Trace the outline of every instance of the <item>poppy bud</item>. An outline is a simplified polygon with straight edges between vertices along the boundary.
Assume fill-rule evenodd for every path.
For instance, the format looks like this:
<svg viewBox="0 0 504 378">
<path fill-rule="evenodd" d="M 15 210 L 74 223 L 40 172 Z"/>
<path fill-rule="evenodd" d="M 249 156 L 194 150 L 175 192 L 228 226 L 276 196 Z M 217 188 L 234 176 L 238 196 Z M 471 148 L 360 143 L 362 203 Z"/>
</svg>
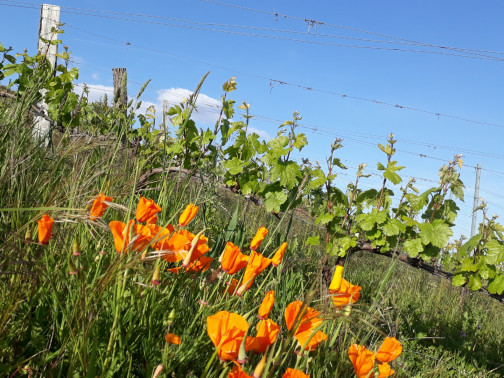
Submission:
<svg viewBox="0 0 504 378">
<path fill-rule="evenodd" d="M 255 251 L 260 245 L 268 233 L 268 230 L 264 227 L 260 227 L 257 232 L 250 244 L 250 249 Z"/>
<path fill-rule="evenodd" d="M 246 353 L 246 340 L 249 328 L 247 328 L 244 335 L 239 349 L 237 361 L 238 363 L 243 364 L 247 362 L 248 358 L 247 354 Z"/>
<path fill-rule="evenodd" d="M 74 240 L 72 246 L 72 252 L 73 256 L 79 256 L 81 254 L 80 245 L 76 238 Z"/>
<path fill-rule="evenodd" d="M 169 324 L 173 324 L 175 319 L 175 309 L 172 309 L 169 314 L 168 316 L 167 323 Z"/>
<path fill-rule="evenodd" d="M 159 285 L 160 283 L 160 265 L 158 261 L 157 260 L 155 267 L 155 268 L 151 282 L 152 285 Z"/>
<path fill-rule="evenodd" d="M 68 260 L 68 263 L 69 275 L 74 275 L 78 273 L 78 271 L 73 262 L 71 256 Z"/>
<path fill-rule="evenodd" d="M 45 214 L 44 214 L 40 220 L 38 222 L 38 235 L 39 243 L 42 244 L 48 244 L 52 234 L 52 229 L 54 221 L 49 215 Z"/>
<path fill-rule="evenodd" d="M 33 241 L 32 237 L 32 233 L 30 228 L 28 228 L 25 234 L 25 241 L 28 243 Z"/>
<path fill-rule="evenodd" d="M 194 204 L 190 203 L 184 210 L 181 214 L 179 218 L 179 222 L 178 222 L 180 227 L 186 226 L 189 222 L 190 223 L 197 213 L 199 208 L 198 206 L 194 206 Z"/>
<path fill-rule="evenodd" d="M 161 373 L 163 369 L 163 365 L 158 365 L 156 368 L 152 378 L 157 378 Z"/>
<path fill-rule="evenodd" d="M 337 265 L 330 285 L 329 287 L 329 291 L 337 292 L 341 289 L 342 278 L 344 267 L 340 265 Z"/>
<path fill-rule="evenodd" d="M 267 359 L 267 353 L 265 352 L 262 358 L 258 364 L 257 365 L 253 373 L 253 377 L 256 378 L 261 378 L 263 372 Z"/>
</svg>

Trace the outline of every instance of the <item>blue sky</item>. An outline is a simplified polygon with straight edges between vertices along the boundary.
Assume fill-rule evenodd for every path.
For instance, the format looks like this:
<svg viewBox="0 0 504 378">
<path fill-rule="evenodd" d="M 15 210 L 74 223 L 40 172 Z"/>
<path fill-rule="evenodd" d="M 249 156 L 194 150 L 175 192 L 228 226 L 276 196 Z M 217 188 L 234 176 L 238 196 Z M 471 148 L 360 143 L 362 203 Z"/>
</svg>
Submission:
<svg viewBox="0 0 504 378">
<path fill-rule="evenodd" d="M 467 187 L 466 202 L 462 203 L 455 233 L 469 235 L 476 163 L 483 164 L 480 196 L 489 202 L 489 214 L 504 214 L 504 151 L 503 82 L 504 76 L 503 3 L 495 0 L 482 2 L 466 1 L 334 1 L 252 0 L 215 2 L 198 0 L 146 2 L 132 1 L 61 1 L 55 4 L 61 6 L 61 21 L 65 23 L 63 41 L 69 46 L 80 73 L 79 82 L 95 86 L 97 97 L 112 87 L 111 68 L 127 67 L 130 96 L 150 77 L 153 81 L 143 97 L 145 101 L 157 104 L 164 98 L 179 102 L 207 71 L 212 71 L 203 87 L 198 123 L 203 127 L 214 119 L 222 84 L 232 76 L 237 76 L 238 90 L 231 95 L 239 104 L 244 100 L 251 104 L 252 127 L 266 138 L 276 134 L 280 121 L 290 119 L 293 111 L 299 111 L 310 144 L 301 155 L 323 162 L 336 135 L 343 139 L 344 148 L 337 154 L 350 168 L 366 161 L 370 173 L 376 173 L 376 162 L 385 160 L 376 143 L 384 143 L 389 132 L 393 132 L 398 140 L 396 160 L 407 168 L 401 172 L 404 180 L 415 175 L 420 191 L 433 186 L 440 166 L 458 152 L 465 154 L 462 178 Z M 0 0 L 0 41 L 20 52 L 26 47 L 32 54 L 36 49 L 40 3 Z M 355 168 L 351 168 L 337 179 L 341 188 L 354 178 Z M 406 44 L 406 40 L 473 50 L 457 50 Z M 441 116 L 379 104 L 374 100 L 442 114 Z M 366 187 L 379 187 L 380 179 L 374 174 L 364 183 Z M 221 5 L 223 3 L 265 11 L 260 12 Z M 315 89 L 310 90 L 280 83 L 285 82 Z M 381 48 L 427 51 L 423 52 L 385 50 Z M 478 121 L 467 122 L 444 115 Z M 117 13 L 97 13 L 83 9 Z M 311 25 L 303 19 L 319 21 Z M 474 58 L 448 55 L 469 55 Z M 374 42 L 384 40 L 396 43 Z"/>
</svg>

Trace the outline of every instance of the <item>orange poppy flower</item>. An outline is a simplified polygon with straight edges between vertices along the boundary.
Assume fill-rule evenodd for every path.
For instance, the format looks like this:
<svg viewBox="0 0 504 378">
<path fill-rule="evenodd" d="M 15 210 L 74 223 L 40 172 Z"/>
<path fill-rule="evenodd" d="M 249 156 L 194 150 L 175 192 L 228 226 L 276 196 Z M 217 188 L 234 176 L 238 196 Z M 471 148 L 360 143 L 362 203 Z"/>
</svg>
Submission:
<svg viewBox="0 0 504 378">
<path fill-rule="evenodd" d="M 207 319 L 207 332 L 217 351 L 220 360 L 224 361 L 229 360 L 236 360 L 244 336 L 248 328 L 248 322 L 240 315 L 235 313 L 231 313 L 227 311 L 220 311 L 214 315 L 208 316 Z"/>
<path fill-rule="evenodd" d="M 153 215 L 153 216 L 146 220 L 146 224 L 156 224 L 158 219 L 157 215 Z"/>
<path fill-rule="evenodd" d="M 260 227 L 256 233 L 251 243 L 250 244 L 250 249 L 254 251 L 259 247 L 261 243 L 264 239 L 267 234 L 268 234 L 268 230 L 264 227 Z"/>
<path fill-rule="evenodd" d="M 149 225 L 134 224 L 133 229 L 135 236 L 133 243 L 133 251 L 141 251 L 145 249 L 152 240 L 156 234 L 156 230 L 154 225 L 148 224 Z"/>
<path fill-rule="evenodd" d="M 195 237 L 195 235 L 184 229 L 180 229 L 173 233 L 169 238 L 165 238 L 159 242 L 155 244 L 155 249 L 162 252 L 162 257 L 168 262 L 177 262 L 185 259 L 191 248 L 191 244 Z M 208 240 L 204 235 L 200 235 L 190 259 L 190 263 L 195 261 L 210 250 L 207 244 Z"/>
<path fill-rule="evenodd" d="M 237 292 L 238 295 L 242 295 L 246 290 L 250 289 L 256 277 L 267 267 L 271 264 L 271 259 L 265 258 L 262 254 L 255 252 L 257 251 L 252 250 L 243 276 L 242 283 L 240 287 Z"/>
<path fill-rule="evenodd" d="M 161 207 L 156 204 L 152 199 L 147 200 L 146 198 L 140 197 L 137 207 L 136 212 L 136 218 L 138 222 L 145 222 L 156 214 L 161 211 Z"/>
<path fill-rule="evenodd" d="M 130 231 L 135 224 L 133 220 L 129 220 L 127 227 L 123 222 L 117 221 L 113 221 L 108 224 L 110 228 L 114 239 L 114 244 L 115 248 L 118 253 L 125 252 L 129 243 Z"/>
<path fill-rule="evenodd" d="M 230 274 L 234 274 L 246 266 L 249 258 L 249 256 L 245 255 L 241 252 L 239 247 L 234 245 L 232 242 L 227 242 L 222 256 L 221 263 L 222 268 L 226 273 Z"/>
<path fill-rule="evenodd" d="M 38 222 L 38 239 L 40 244 L 48 244 L 50 239 L 52 235 L 52 230 L 54 221 L 48 214 L 44 214 L 40 220 Z"/>
<path fill-rule="evenodd" d="M 287 242 L 284 242 L 277 250 L 272 258 L 272 263 L 275 267 L 279 265 L 280 265 L 287 247 Z"/>
<path fill-rule="evenodd" d="M 335 293 L 339 291 L 340 291 L 342 280 L 344 278 L 342 278 L 344 267 L 340 265 L 337 265 L 334 272 L 331 283 L 329 287 L 329 292 L 331 293 Z"/>
<path fill-rule="evenodd" d="M 290 368 L 288 368 L 282 377 L 283 378 L 310 378 L 310 375 L 308 375 L 299 370 Z"/>
<path fill-rule="evenodd" d="M 210 268 L 210 266 L 214 259 L 210 257 L 202 256 L 200 258 L 192 263 L 188 266 L 184 268 L 187 273 L 189 271 L 194 272 L 204 272 Z M 180 267 L 172 268 L 171 268 L 167 270 L 173 273 L 178 273 L 182 267 L 181 265 Z"/>
<path fill-rule="evenodd" d="M 304 351 L 314 351 L 322 341 L 328 340 L 328 335 L 321 331 L 317 331 L 316 333 L 313 333 L 314 329 L 310 329 L 302 332 L 297 332 L 294 336 L 298 342 L 301 347 L 304 346 Z"/>
<path fill-rule="evenodd" d="M 232 295 L 234 294 L 237 286 L 239 282 L 237 279 L 233 278 L 232 278 L 231 282 L 228 283 L 228 288 L 226 289 L 225 290 L 223 294 L 227 294 Z"/>
<path fill-rule="evenodd" d="M 254 378 L 245 372 L 244 372 L 240 365 L 241 364 L 236 363 L 232 370 L 228 373 L 228 378 Z"/>
<path fill-rule="evenodd" d="M 374 367 L 375 359 L 375 354 L 367 349 L 363 346 L 355 344 L 352 344 L 349 349 L 348 352 L 349 357 L 353 365 L 355 373 L 358 378 L 366 378 L 370 374 Z"/>
<path fill-rule="evenodd" d="M 112 197 L 105 196 L 103 193 L 99 193 L 93 202 L 90 212 L 90 218 L 91 220 L 95 220 L 98 218 L 102 217 L 104 213 L 108 206 L 109 205 L 105 202 L 109 202 L 114 201 Z"/>
<path fill-rule="evenodd" d="M 344 279 L 341 279 L 341 283 L 339 291 L 334 291 L 328 290 L 332 294 L 332 299 L 333 303 L 337 308 L 341 308 L 349 304 L 355 303 L 360 297 L 360 291 L 362 287 L 350 283 Z"/>
<path fill-rule="evenodd" d="M 171 333 L 165 335 L 165 339 L 167 343 L 172 344 L 178 345 L 182 342 L 181 341 L 180 337 L 175 334 Z"/>
<path fill-rule="evenodd" d="M 298 324 L 296 329 L 294 332 L 294 336 L 300 345 L 301 346 L 305 345 L 305 350 L 310 351 L 315 350 L 320 342 L 327 340 L 328 336 L 322 331 L 318 331 L 313 335 L 313 331 L 324 321 L 318 317 L 319 312 L 310 307 L 303 308 L 303 313 L 300 319 L 298 319 Z M 293 327 L 299 312 L 302 308 L 303 303 L 300 301 L 296 301 L 289 304 L 286 308 L 284 314 L 287 326 L 290 332 Z"/>
<path fill-rule="evenodd" d="M 392 369 L 388 363 L 380 363 L 382 364 L 378 364 L 379 374 L 378 378 L 386 378 L 392 375 L 395 371 Z"/>
<path fill-rule="evenodd" d="M 382 363 L 387 363 L 392 361 L 398 357 L 402 352 L 402 344 L 394 337 L 386 337 L 376 354 L 376 360 Z"/>
<path fill-rule="evenodd" d="M 274 291 L 269 291 L 265 296 L 260 306 L 258 311 L 258 315 L 259 319 L 267 319 L 274 304 L 275 299 L 275 295 Z"/>
<path fill-rule="evenodd" d="M 181 227 L 185 226 L 189 223 L 190 223 L 197 213 L 199 208 L 198 206 L 194 206 L 194 204 L 190 203 L 184 210 L 181 214 L 179 218 L 179 226 Z"/>
<path fill-rule="evenodd" d="M 275 342 L 280 331 L 280 326 L 270 319 L 262 320 L 257 324 L 256 328 L 257 332 L 255 337 L 247 336 L 245 345 L 246 351 L 253 351 L 256 353 L 260 354 L 265 352 L 267 348 Z"/>
</svg>

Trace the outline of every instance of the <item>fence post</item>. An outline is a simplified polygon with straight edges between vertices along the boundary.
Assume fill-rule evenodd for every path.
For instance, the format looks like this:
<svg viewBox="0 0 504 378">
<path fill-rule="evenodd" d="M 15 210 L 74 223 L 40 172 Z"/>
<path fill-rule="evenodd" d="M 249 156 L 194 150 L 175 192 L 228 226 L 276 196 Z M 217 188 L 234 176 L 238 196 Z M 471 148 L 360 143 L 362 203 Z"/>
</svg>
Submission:
<svg viewBox="0 0 504 378">
<path fill-rule="evenodd" d="M 113 102 L 114 100 L 114 107 L 118 108 L 124 105 L 124 110 L 126 111 L 127 104 L 128 100 L 127 93 L 127 75 L 126 68 L 112 68 L 113 75 L 114 97 Z"/>
<path fill-rule="evenodd" d="M 58 35 L 51 30 L 58 27 L 60 19 L 60 7 L 55 5 L 46 4 L 42 4 L 41 9 L 38 37 L 38 52 L 43 55 L 45 55 L 47 60 L 53 68 L 56 66 L 57 45 L 42 41 L 41 37 L 49 41 L 57 40 Z M 37 140 L 44 140 L 44 145 L 48 147 L 50 134 L 50 121 L 45 118 L 40 116 L 36 116 L 33 134 Z M 43 100 L 36 104 L 42 110 L 44 114 L 48 114 L 48 106 Z M 42 88 L 41 93 L 44 98 L 46 90 Z"/>
</svg>

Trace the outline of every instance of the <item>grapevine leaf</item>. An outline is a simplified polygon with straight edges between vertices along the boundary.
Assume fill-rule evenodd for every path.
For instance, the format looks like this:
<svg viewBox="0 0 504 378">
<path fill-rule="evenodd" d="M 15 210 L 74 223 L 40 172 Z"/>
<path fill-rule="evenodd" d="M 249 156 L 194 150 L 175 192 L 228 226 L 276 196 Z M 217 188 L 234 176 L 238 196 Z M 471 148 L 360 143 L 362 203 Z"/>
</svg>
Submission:
<svg viewBox="0 0 504 378">
<path fill-rule="evenodd" d="M 472 262 L 472 258 L 467 257 L 462 260 L 462 261 L 460 269 L 465 272 L 476 272 L 478 269 L 477 265 Z"/>
<path fill-rule="evenodd" d="M 225 162 L 224 165 L 228 170 L 231 175 L 236 175 L 242 172 L 245 164 L 246 163 L 235 157 L 234 158 Z"/>
<path fill-rule="evenodd" d="M 452 280 L 452 285 L 455 286 L 461 286 L 465 284 L 466 283 L 466 279 L 463 274 L 458 274 L 454 276 Z"/>
<path fill-rule="evenodd" d="M 410 257 L 413 258 L 417 257 L 418 254 L 424 250 L 424 247 L 420 238 L 416 238 L 414 239 L 409 239 L 404 242 L 404 248 L 405 252 L 407 252 Z"/>
<path fill-rule="evenodd" d="M 485 243 L 484 248 L 486 248 L 486 262 L 489 264 L 493 265 L 497 265 L 504 261 L 504 246 L 500 244 L 497 240 L 490 240 L 489 242 Z"/>
<path fill-rule="evenodd" d="M 332 221 L 334 217 L 334 214 L 324 214 L 320 216 L 315 220 L 315 225 L 321 224 L 322 225 L 326 224 Z"/>
<path fill-rule="evenodd" d="M 482 237 L 482 235 L 481 234 L 477 234 L 471 238 L 466 242 L 460 246 L 458 252 L 458 256 L 462 257 L 466 255 L 474 249 L 479 243 Z"/>
<path fill-rule="evenodd" d="M 280 192 L 268 192 L 265 197 L 264 204 L 267 211 L 269 212 L 273 211 L 278 212 L 280 211 L 280 206 L 286 201 L 288 197 L 286 193 L 282 191 L 278 191 Z"/>
<path fill-rule="evenodd" d="M 305 134 L 301 133 L 299 134 L 297 134 L 296 137 L 295 141 L 293 142 L 293 146 L 299 150 L 300 152 L 304 146 L 308 144 L 307 138 L 306 138 Z"/>
<path fill-rule="evenodd" d="M 449 226 L 441 220 L 434 220 L 433 223 L 427 223 L 419 224 L 420 234 L 421 239 L 423 244 L 426 245 L 430 243 L 434 246 L 442 248 L 446 245 L 450 237 L 453 233 Z"/>
<path fill-rule="evenodd" d="M 489 293 L 493 294 L 497 294 L 501 295 L 504 291 L 504 274 L 502 274 L 495 277 L 492 282 L 488 285 L 488 289 Z"/>
<path fill-rule="evenodd" d="M 272 181 L 280 180 L 280 184 L 289 190 L 293 188 L 298 182 L 297 178 L 302 175 L 299 167 L 297 163 L 292 161 L 284 162 L 279 161 L 274 164 L 270 172 L 271 177 L 270 177 Z"/>
<path fill-rule="evenodd" d="M 469 278 L 469 282 L 468 286 L 472 289 L 470 290 L 476 291 L 480 289 L 481 289 L 482 285 L 481 280 L 477 274 L 473 275 Z"/>
</svg>

